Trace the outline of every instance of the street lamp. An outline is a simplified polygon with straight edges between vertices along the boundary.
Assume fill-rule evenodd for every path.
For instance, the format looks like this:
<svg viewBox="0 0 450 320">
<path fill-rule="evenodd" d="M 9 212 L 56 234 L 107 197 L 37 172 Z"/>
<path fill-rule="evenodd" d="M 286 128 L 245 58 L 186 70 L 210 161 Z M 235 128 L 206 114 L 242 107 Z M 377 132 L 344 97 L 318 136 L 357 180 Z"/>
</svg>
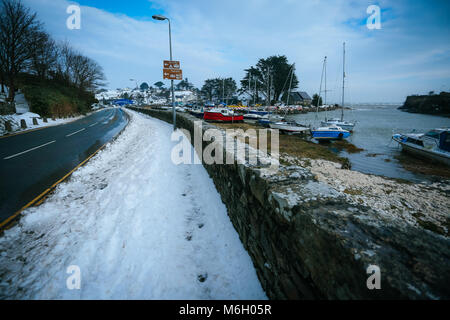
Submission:
<svg viewBox="0 0 450 320">
<path fill-rule="evenodd" d="M 136 89 L 138 89 L 138 85 L 137 80 L 133 79 L 130 79 L 131 82 L 135 82 L 136 86 Z"/>
<path fill-rule="evenodd" d="M 170 60 L 173 61 L 172 52 L 171 33 L 171 26 L 170 19 L 164 16 L 160 15 L 154 15 L 151 17 L 155 20 L 163 21 L 166 20 L 169 22 L 169 38 L 170 56 Z M 171 80 L 172 101 L 173 121 L 173 127 L 175 131 L 176 129 L 176 117 L 175 104 L 174 85 L 174 80 Z"/>
</svg>

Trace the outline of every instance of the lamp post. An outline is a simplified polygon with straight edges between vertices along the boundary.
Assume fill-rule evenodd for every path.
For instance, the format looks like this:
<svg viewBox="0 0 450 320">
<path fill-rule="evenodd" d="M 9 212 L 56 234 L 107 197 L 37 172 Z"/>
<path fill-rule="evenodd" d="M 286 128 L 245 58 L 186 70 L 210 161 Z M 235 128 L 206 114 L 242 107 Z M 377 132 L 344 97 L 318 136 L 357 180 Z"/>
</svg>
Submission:
<svg viewBox="0 0 450 320">
<path fill-rule="evenodd" d="M 136 86 L 136 89 L 138 89 L 138 85 L 137 80 L 133 79 L 130 79 L 131 82 L 135 82 Z"/>
<path fill-rule="evenodd" d="M 170 56 L 170 60 L 173 61 L 172 52 L 171 33 L 171 26 L 170 19 L 164 16 L 160 15 L 153 15 L 152 18 L 156 20 L 162 21 L 167 20 L 169 23 L 169 38 Z M 175 104 L 174 85 L 174 80 L 171 80 L 172 103 L 173 119 L 173 129 L 176 130 L 176 117 Z"/>
</svg>

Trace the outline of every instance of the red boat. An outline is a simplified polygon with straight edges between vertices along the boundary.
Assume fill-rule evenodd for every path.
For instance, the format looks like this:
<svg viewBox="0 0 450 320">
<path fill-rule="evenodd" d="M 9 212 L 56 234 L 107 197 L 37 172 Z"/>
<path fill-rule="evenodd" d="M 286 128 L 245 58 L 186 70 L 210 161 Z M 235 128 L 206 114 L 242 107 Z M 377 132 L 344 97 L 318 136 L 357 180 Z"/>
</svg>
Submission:
<svg viewBox="0 0 450 320">
<path fill-rule="evenodd" d="M 213 108 L 215 109 L 205 110 L 204 113 L 204 120 L 214 122 L 243 122 L 245 116 L 241 115 L 237 115 L 232 111 L 225 108 Z"/>
</svg>

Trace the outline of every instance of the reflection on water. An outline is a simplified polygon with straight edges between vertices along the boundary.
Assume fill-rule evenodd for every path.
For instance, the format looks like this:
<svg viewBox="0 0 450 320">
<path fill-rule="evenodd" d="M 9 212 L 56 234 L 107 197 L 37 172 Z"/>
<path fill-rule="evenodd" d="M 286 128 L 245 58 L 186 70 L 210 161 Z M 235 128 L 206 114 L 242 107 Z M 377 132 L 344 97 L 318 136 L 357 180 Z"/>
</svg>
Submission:
<svg viewBox="0 0 450 320">
<path fill-rule="evenodd" d="M 433 128 L 450 126 L 450 119 L 445 117 L 409 113 L 403 112 L 397 109 L 400 105 L 355 105 L 352 110 L 345 110 L 345 120 L 356 121 L 355 131 L 348 140 L 348 141 L 365 150 L 363 152 L 350 154 L 344 151 L 339 152 L 341 155 L 349 158 L 352 164 L 352 169 L 367 173 L 383 175 L 388 177 L 406 179 L 412 181 L 419 181 L 428 180 L 430 177 L 426 175 L 406 170 L 398 160 L 401 149 L 391 138 L 394 132 L 406 133 L 414 131 L 423 132 Z M 309 123 L 315 126 L 320 125 L 320 121 L 324 119 L 326 115 L 329 118 L 340 117 L 340 110 L 335 110 L 330 112 L 320 112 L 316 121 L 316 113 L 303 114 L 292 116 L 292 118 L 302 123 Z M 333 148 L 332 143 L 329 148 Z"/>
</svg>

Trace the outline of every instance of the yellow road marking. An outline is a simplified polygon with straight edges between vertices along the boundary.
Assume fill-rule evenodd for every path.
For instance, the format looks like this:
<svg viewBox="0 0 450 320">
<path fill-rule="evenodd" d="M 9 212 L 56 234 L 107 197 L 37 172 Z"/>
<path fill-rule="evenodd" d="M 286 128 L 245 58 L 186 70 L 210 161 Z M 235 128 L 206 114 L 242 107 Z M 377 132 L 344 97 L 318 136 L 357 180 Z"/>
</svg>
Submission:
<svg viewBox="0 0 450 320">
<path fill-rule="evenodd" d="M 4 221 L 0 223 L 0 232 L 1 232 L 12 227 L 14 224 L 7 226 L 10 222 L 16 218 L 25 210 L 35 204 L 41 204 L 45 200 L 45 196 L 49 193 L 58 185 L 66 179 L 78 169 L 82 166 L 92 158 L 110 142 L 115 139 L 109 141 L 104 144 L 91 155 L 73 169 L 67 174 L 38 196 L 23 207 L 18 211 Z M 124 127 L 121 132 L 117 136 L 125 129 Z"/>
<path fill-rule="evenodd" d="M 16 218 L 26 209 L 30 207 L 37 202 L 39 202 L 36 204 L 40 204 L 45 200 L 45 196 L 54 189 L 58 185 L 70 176 L 74 172 L 79 168 L 82 166 L 93 157 L 109 143 L 110 142 L 107 142 L 98 149 L 91 155 L 78 165 L 63 177 L 42 193 L 27 204 L 18 211 L 1 223 L 0 224 L 0 231 L 2 231 L 8 228 L 4 227 L 10 222 Z"/>
</svg>

